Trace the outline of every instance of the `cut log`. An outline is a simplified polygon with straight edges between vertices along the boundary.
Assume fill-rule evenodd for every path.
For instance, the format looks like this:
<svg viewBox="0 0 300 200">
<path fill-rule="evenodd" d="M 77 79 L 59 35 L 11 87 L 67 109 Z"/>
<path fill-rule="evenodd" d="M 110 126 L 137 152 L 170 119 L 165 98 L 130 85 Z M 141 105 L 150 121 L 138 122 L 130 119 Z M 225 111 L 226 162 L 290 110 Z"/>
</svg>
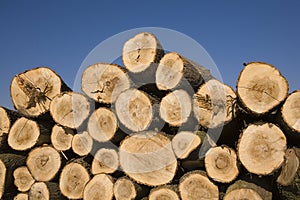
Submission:
<svg viewBox="0 0 300 200">
<path fill-rule="evenodd" d="M 143 92 L 136 89 L 129 89 L 120 94 L 117 99 L 115 104 L 116 114 L 121 123 L 127 128 L 132 131 L 137 132 L 145 130 L 150 126 L 152 119 L 153 115 L 151 102 L 148 96 Z"/>
<path fill-rule="evenodd" d="M 70 199 L 78 199 L 83 198 L 83 194 L 84 188 L 89 181 L 90 180 L 90 176 L 86 164 L 81 162 L 74 161 L 64 166 L 62 170 L 59 181 L 59 187 L 63 195 Z"/>
<path fill-rule="evenodd" d="M 160 108 L 159 113 L 160 111 L 160 117 L 166 122 L 173 126 L 179 127 L 180 126 L 187 121 L 189 117 L 192 110 L 191 99 L 189 95 L 186 91 L 179 89 L 181 90 L 176 90 L 170 93 L 163 98 L 160 104 Z"/>
<path fill-rule="evenodd" d="M 200 125 L 206 128 L 214 128 L 229 123 L 233 118 L 233 112 L 235 111 L 234 104 L 236 97 L 235 93 L 232 88 L 214 79 L 212 79 L 202 85 L 194 96 L 193 99 L 193 108 L 196 119 L 197 118 L 199 125 Z"/>
<path fill-rule="evenodd" d="M 105 142 L 111 140 L 114 136 L 117 130 L 118 126 L 117 118 L 114 113 L 110 110 L 106 108 L 101 107 L 94 111 L 90 117 L 88 123 L 88 131 L 92 138 L 99 142 Z"/>
<path fill-rule="evenodd" d="M 28 200 L 29 198 L 28 194 L 26 193 L 18 193 L 14 198 L 14 200 Z"/>
<path fill-rule="evenodd" d="M 201 139 L 197 134 L 187 131 L 181 131 L 174 136 L 172 140 L 172 147 L 175 154 L 177 158 L 182 159 L 184 159 L 188 157 L 190 153 L 198 147 L 201 143 Z"/>
<path fill-rule="evenodd" d="M 3 150 L 7 148 L 8 146 L 7 141 L 7 137 L 10 129 L 13 123 L 19 118 L 19 114 L 16 112 L 0 106 L 0 150 Z"/>
<path fill-rule="evenodd" d="M 80 133 L 74 135 L 72 141 L 72 148 L 73 152 L 80 156 L 84 156 L 89 154 L 92 150 L 93 146 L 93 140 L 90 135 L 89 135 L 87 131 L 84 131 Z"/>
<path fill-rule="evenodd" d="M 72 144 L 73 134 L 74 136 L 74 132 L 73 130 L 59 125 L 55 125 L 52 129 L 51 136 L 51 142 L 54 148 L 58 151 L 65 151 L 70 149 Z"/>
<path fill-rule="evenodd" d="M 261 187 L 253 183 L 248 182 L 243 180 L 239 180 L 235 182 L 235 183 L 228 187 L 224 200 L 242 200 L 246 199 L 261 200 L 272 200 L 272 193 Z"/>
<path fill-rule="evenodd" d="M 180 194 L 182 200 L 205 200 L 209 199 L 213 200 L 218 200 L 219 196 L 219 192 L 218 188 L 215 184 L 211 182 L 203 171 L 191 171 L 182 176 L 180 180 L 179 186 L 178 186 Z"/>
<path fill-rule="evenodd" d="M 53 182 L 37 182 L 33 184 L 29 192 L 29 199 L 42 200 L 58 200 L 65 199 L 60 192 L 58 184 Z"/>
<path fill-rule="evenodd" d="M 10 90 L 11 98 L 16 109 L 23 115 L 28 116 L 36 117 L 49 111 L 50 103 L 55 96 L 59 94 L 63 91 L 70 90 L 63 82 L 59 76 L 55 72 L 48 68 L 44 67 L 39 68 L 31 69 L 15 76 L 12 80 Z"/>
<path fill-rule="evenodd" d="M 289 89 L 287 81 L 274 66 L 265 63 L 257 62 L 248 63 L 240 74 L 239 78 L 237 82 L 237 94 L 243 106 L 247 109 L 252 113 L 256 115 L 261 115 L 269 112 L 272 110 L 282 102 L 284 101 L 288 94 L 288 89 Z"/>
<path fill-rule="evenodd" d="M 0 199 L 6 199 L 3 197 L 7 195 L 6 194 L 12 195 L 12 197 L 16 194 L 16 190 L 14 186 L 13 173 L 15 169 L 21 166 L 25 165 L 25 157 L 21 156 L 22 155 L 8 154 L 0 154 Z"/>
<path fill-rule="evenodd" d="M 65 92 L 58 95 L 54 98 L 53 99 L 50 105 L 50 112 L 55 122 L 63 126 L 73 129 L 77 128 L 86 120 L 89 115 L 90 111 L 90 104 L 87 98 L 81 94 L 73 92 Z"/>
<path fill-rule="evenodd" d="M 49 146 L 41 146 L 43 147 L 38 147 L 30 151 L 27 158 L 26 164 L 33 177 L 36 181 L 45 181 L 43 182 L 51 181 L 59 171 L 61 164 L 61 158 L 59 153 L 53 148 Z"/>
<path fill-rule="evenodd" d="M 177 161 L 172 148 L 170 139 L 163 134 L 151 131 L 145 131 L 131 136 L 122 141 L 119 150 L 120 160 L 120 164 L 122 168 L 126 174 L 137 182 L 146 185 L 152 186 L 156 186 L 169 183 L 173 178 L 176 172 L 177 166 Z"/>
<path fill-rule="evenodd" d="M 167 185 L 163 186 L 160 186 L 155 188 L 151 190 L 148 199 L 151 200 L 180 200 L 178 193 L 178 190 L 177 185 Z"/>
<path fill-rule="evenodd" d="M 266 175 L 270 174 L 278 169 L 282 165 L 284 161 L 284 157 L 286 149 L 286 140 L 285 136 L 281 130 L 275 125 L 270 123 L 258 123 L 249 125 L 242 133 L 237 147 L 238 151 L 238 156 L 241 162 L 249 172 L 260 175 Z"/>
<path fill-rule="evenodd" d="M 296 91 L 292 93 L 291 93 L 286 100 L 281 108 L 281 112 L 277 112 L 279 113 L 278 121 L 286 135 L 289 143 L 293 145 L 299 146 L 300 136 L 300 91 Z"/>
<path fill-rule="evenodd" d="M 85 200 L 95 199 L 108 200 L 112 200 L 113 196 L 113 190 L 114 182 L 112 177 L 108 175 L 104 174 L 97 174 L 99 175 L 95 175 L 86 185 L 84 189 L 83 198 Z"/>
<path fill-rule="evenodd" d="M 30 189 L 32 185 L 35 181 L 31 174 L 26 166 L 22 166 L 14 170 L 13 174 L 14 178 L 14 183 L 18 190 L 18 191 L 22 192 L 26 192 Z"/>
<path fill-rule="evenodd" d="M 199 87 L 199 86 L 209 79 L 210 75 L 210 71 L 203 67 L 193 62 L 188 60 L 175 52 L 171 52 L 164 55 L 162 59 L 161 59 L 157 68 L 156 75 L 155 74 L 157 88 L 161 90 L 171 90 L 179 86 L 187 87 L 188 86 L 196 91 Z"/>
<path fill-rule="evenodd" d="M 49 131 L 45 129 L 37 124 L 37 122 L 24 117 L 22 117 L 17 120 L 12 126 L 9 132 L 8 137 L 8 143 L 11 148 L 15 150 L 22 151 L 28 150 L 29 149 L 36 145 L 45 143 L 49 143 L 50 139 Z"/>
<path fill-rule="evenodd" d="M 99 63 L 92 65 L 85 69 L 82 76 L 82 91 L 88 96 L 96 101 L 101 103 L 110 104 L 114 102 L 119 94 L 125 90 L 130 89 L 130 81 L 124 69 L 119 66 L 114 64 L 102 63 Z"/>
<path fill-rule="evenodd" d="M 114 184 L 114 195 L 116 199 L 117 200 L 127 200 L 140 199 L 145 193 L 145 191 L 141 186 L 134 182 L 130 179 L 124 176 L 125 177 L 122 177 L 118 178 Z"/>
<path fill-rule="evenodd" d="M 96 153 L 93 160 L 91 168 L 91 173 L 95 175 L 95 174 L 104 173 L 108 174 L 113 173 L 119 168 L 119 156 L 117 151 L 113 149 L 101 148 Z"/>
<path fill-rule="evenodd" d="M 278 183 L 283 186 L 287 186 L 291 184 L 294 180 L 297 174 L 297 172 L 299 168 L 299 159 L 296 154 L 294 149 L 290 148 L 289 150 L 288 148 L 285 154 L 285 160 L 282 167 L 281 172 L 278 178 L 277 179 L 277 183 Z"/>
<path fill-rule="evenodd" d="M 143 32 L 138 34 L 131 38 L 124 44 L 122 52 L 122 59 L 124 64 L 126 68 L 130 73 L 131 78 L 135 81 L 135 83 L 139 82 L 146 83 L 154 83 L 155 72 L 157 68 L 157 65 L 164 53 L 164 51 L 160 43 L 156 37 L 152 34 L 147 32 Z"/>
<path fill-rule="evenodd" d="M 236 154 L 234 150 L 230 148 L 225 146 L 220 146 L 222 147 L 216 147 L 212 148 L 206 153 L 205 160 L 205 166 L 207 174 L 210 177 L 214 180 L 223 183 L 228 183 L 232 181 L 238 176 L 239 172 L 237 164 L 237 158 Z"/>
</svg>

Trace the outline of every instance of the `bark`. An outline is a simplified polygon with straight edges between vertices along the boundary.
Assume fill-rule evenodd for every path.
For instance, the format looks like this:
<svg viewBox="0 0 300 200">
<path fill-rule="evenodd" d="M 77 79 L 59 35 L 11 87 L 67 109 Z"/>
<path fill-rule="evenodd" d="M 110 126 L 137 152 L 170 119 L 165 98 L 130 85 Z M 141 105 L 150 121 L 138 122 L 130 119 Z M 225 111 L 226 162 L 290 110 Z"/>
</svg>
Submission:
<svg viewBox="0 0 300 200">
<path fill-rule="evenodd" d="M 265 63 L 257 62 L 248 63 L 240 74 L 237 83 L 237 94 L 243 107 L 255 115 L 262 115 L 268 113 L 273 110 L 283 102 L 286 98 L 288 94 L 288 89 L 289 89 L 287 81 L 274 66 Z"/>
</svg>

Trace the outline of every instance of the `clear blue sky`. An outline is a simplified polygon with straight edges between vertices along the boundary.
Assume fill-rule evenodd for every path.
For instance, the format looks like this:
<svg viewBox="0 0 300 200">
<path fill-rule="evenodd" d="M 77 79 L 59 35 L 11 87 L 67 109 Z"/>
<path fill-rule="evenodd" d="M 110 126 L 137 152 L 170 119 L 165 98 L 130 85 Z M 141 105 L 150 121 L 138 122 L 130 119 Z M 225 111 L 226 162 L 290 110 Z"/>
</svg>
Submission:
<svg viewBox="0 0 300 200">
<path fill-rule="evenodd" d="M 72 86 L 78 69 L 84 59 L 91 50 L 102 41 L 120 32 L 139 27 L 162 27 L 176 30 L 190 36 L 202 45 L 214 60 L 222 75 L 224 82 L 235 88 L 235 84 L 239 74 L 243 67 L 242 62 L 262 61 L 272 64 L 277 67 L 288 80 L 290 85 L 290 92 L 299 88 L 300 62 L 300 1 L 279 1 L 275 0 L 263 1 L 176 1 L 163 0 L 139 1 L 135 0 L 119 1 L 65 1 L 59 0 L 46 1 L 42 0 L 34 1 L 0 0 L 0 74 L 1 78 L 0 91 L 0 105 L 12 108 L 9 92 L 9 85 L 14 75 L 30 68 L 41 66 L 49 66 L 59 74 L 69 86 Z"/>
</svg>

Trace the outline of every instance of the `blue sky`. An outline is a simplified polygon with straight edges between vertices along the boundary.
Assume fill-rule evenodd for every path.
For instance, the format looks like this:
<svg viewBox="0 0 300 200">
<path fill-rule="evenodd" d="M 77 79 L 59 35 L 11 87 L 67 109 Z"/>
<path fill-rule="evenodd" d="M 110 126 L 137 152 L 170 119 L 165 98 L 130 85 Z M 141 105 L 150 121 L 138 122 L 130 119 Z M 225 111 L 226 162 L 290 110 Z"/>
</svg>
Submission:
<svg viewBox="0 0 300 200">
<path fill-rule="evenodd" d="M 48 66 L 56 71 L 68 85 L 72 87 L 77 71 L 85 58 L 99 43 L 116 34 L 130 29 L 144 27 L 160 27 L 172 29 L 188 35 L 202 45 L 209 54 L 216 64 L 225 82 L 234 88 L 243 62 L 258 61 L 266 62 L 276 66 L 289 81 L 290 91 L 300 89 L 299 85 L 300 66 L 299 62 L 300 54 L 300 1 L 279 1 L 275 0 L 263 1 L 180 1 L 170 0 L 158 1 L 154 0 L 148 1 L 137 1 L 133 0 L 121 1 L 65 1 L 59 0 L 46 1 L 42 0 L 34 1 L 0 0 L 0 95 L 0 105 L 12 108 L 9 92 L 9 85 L 14 75 L 30 68 L 41 66 Z"/>
</svg>

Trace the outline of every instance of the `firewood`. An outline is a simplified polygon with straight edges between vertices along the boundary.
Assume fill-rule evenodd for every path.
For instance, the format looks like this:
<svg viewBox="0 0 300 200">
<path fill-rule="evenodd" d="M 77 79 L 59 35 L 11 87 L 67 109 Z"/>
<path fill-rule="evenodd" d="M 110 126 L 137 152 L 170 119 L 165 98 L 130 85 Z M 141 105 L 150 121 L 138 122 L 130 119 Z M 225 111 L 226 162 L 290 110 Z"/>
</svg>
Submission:
<svg viewBox="0 0 300 200">
<path fill-rule="evenodd" d="M 160 186 L 152 189 L 150 192 L 148 199 L 151 200 L 169 199 L 176 200 L 180 200 L 178 193 L 178 186 L 176 185 L 163 185 L 165 186 Z"/>
<path fill-rule="evenodd" d="M 151 131 L 144 131 L 146 132 L 141 132 L 128 137 L 124 140 L 122 142 L 119 149 L 120 160 L 120 164 L 122 168 L 126 174 L 137 182 L 145 185 L 154 186 L 162 185 L 171 182 L 176 172 L 177 166 L 177 161 L 172 148 L 170 139 L 163 134 Z"/>
<path fill-rule="evenodd" d="M 88 131 L 92 138 L 97 141 L 100 142 L 105 142 L 111 140 L 114 136 L 117 130 L 118 126 L 117 118 L 114 113 L 110 110 L 106 108 L 101 107 L 94 111 L 90 117 L 88 121 Z"/>
<path fill-rule="evenodd" d="M 172 126 L 180 126 L 184 123 L 186 123 L 189 118 L 190 114 L 191 114 L 192 108 L 191 98 L 187 92 L 183 90 L 175 90 L 167 95 L 163 98 L 160 104 L 160 116 L 161 118 Z"/>
<path fill-rule="evenodd" d="M 13 111 L 6 108 L 0 106 L 0 151 L 2 151 L 6 149 L 8 149 L 7 139 L 9 131 L 12 125 L 20 116 L 16 111 Z"/>
<path fill-rule="evenodd" d="M 74 132 L 73 130 L 59 125 L 55 125 L 52 129 L 51 136 L 51 143 L 56 150 L 59 151 L 65 151 L 70 149 L 72 144 L 73 134 L 74 136 Z"/>
<path fill-rule="evenodd" d="M 287 81 L 274 66 L 265 63 L 257 62 L 248 63 L 240 74 L 239 78 L 237 82 L 237 94 L 243 106 L 253 114 L 258 115 L 262 115 L 267 113 L 271 111 L 276 107 L 282 102 L 284 101 L 288 94 L 288 83 Z"/>
<path fill-rule="evenodd" d="M 28 194 L 26 193 L 18 193 L 14 198 L 14 200 L 28 200 L 29 198 Z"/>
<path fill-rule="evenodd" d="M 83 195 L 83 199 L 86 200 L 95 199 L 108 200 L 112 200 L 113 196 L 113 190 L 114 182 L 112 177 L 106 174 L 97 174 L 99 175 L 95 175 L 86 185 L 84 189 Z"/>
<path fill-rule="evenodd" d="M 102 148 L 98 150 L 95 155 L 91 166 L 91 173 L 95 175 L 96 174 L 103 173 L 110 174 L 115 172 L 119 167 L 119 156 L 117 151 L 113 149 L 103 148 Z"/>
<path fill-rule="evenodd" d="M 114 102 L 119 94 L 125 90 L 129 89 L 131 83 L 124 69 L 119 66 L 114 64 L 102 63 L 99 63 L 92 65 L 85 69 L 82 76 L 82 91 L 88 96 L 96 101 L 101 103 L 110 104 Z"/>
<path fill-rule="evenodd" d="M 42 146 L 34 149 L 29 152 L 27 159 L 26 164 L 29 170 L 33 177 L 36 181 L 43 181 L 45 182 L 50 181 L 55 177 L 59 170 L 61 165 L 61 157 L 59 153 L 53 148 L 49 146 Z"/>
<path fill-rule="evenodd" d="M 51 102 L 50 107 L 50 113 L 53 118 L 55 122 L 63 126 L 73 129 L 80 127 L 85 120 L 86 120 L 89 115 L 90 111 L 90 104 L 87 98 L 81 94 L 73 92 L 64 92 L 54 97 Z"/>
<path fill-rule="evenodd" d="M 36 117 L 49 111 L 50 103 L 54 97 L 64 91 L 70 90 L 56 73 L 50 69 L 45 67 L 40 67 L 33 69 L 29 70 L 15 76 L 12 80 L 10 90 L 11 94 L 11 98 L 16 109 L 23 115 L 28 116 Z"/>
<path fill-rule="evenodd" d="M 6 199 L 4 198 L 7 194 L 7 196 L 12 197 L 15 195 L 17 190 L 14 186 L 13 173 L 15 169 L 21 166 L 25 166 L 25 157 L 20 155 L 3 153 L 5 154 L 0 154 L 0 198 Z"/>
<path fill-rule="evenodd" d="M 114 184 L 114 195 L 116 199 L 117 200 L 125 200 L 140 199 L 144 194 L 145 196 L 146 191 L 145 189 L 141 187 L 141 186 L 130 179 L 127 177 L 126 176 L 118 178 Z"/>
<path fill-rule="evenodd" d="M 37 122 L 32 120 L 25 117 L 21 117 L 13 124 L 9 132 L 8 137 L 8 143 L 11 148 L 15 150 L 22 151 L 28 150 L 29 149 L 36 145 L 40 144 L 49 143 L 50 139 L 50 136 L 49 131 L 42 127 Z"/>
<path fill-rule="evenodd" d="M 284 157 L 287 146 L 285 136 L 281 130 L 276 125 L 269 123 L 258 123 L 249 125 L 242 133 L 237 147 L 238 151 L 238 156 L 241 162 L 249 172 L 260 175 L 267 175 L 272 173 L 280 168 L 284 161 Z"/>
<path fill-rule="evenodd" d="M 272 193 L 261 187 L 253 183 L 242 180 L 239 180 L 235 182 L 235 183 L 228 187 L 224 200 L 231 200 L 240 199 L 240 200 L 244 199 L 263 200 L 272 200 Z"/>
<path fill-rule="evenodd" d="M 62 194 L 66 197 L 70 199 L 79 199 L 83 198 L 83 192 L 86 185 L 89 182 L 90 178 L 89 171 L 88 167 L 86 163 L 80 160 L 76 160 L 71 162 L 64 166 L 60 175 L 59 183 L 59 187 Z"/>
<path fill-rule="evenodd" d="M 32 185 L 35 181 L 31 174 L 26 166 L 23 166 L 16 168 L 13 173 L 14 179 L 14 183 L 18 190 L 18 191 L 22 192 L 26 192 L 30 189 Z"/>
<path fill-rule="evenodd" d="M 29 193 L 29 199 L 34 199 L 53 200 L 58 200 L 67 199 L 63 197 L 59 189 L 59 187 L 57 183 L 51 182 L 35 182 L 31 187 Z"/>
<path fill-rule="evenodd" d="M 234 101 L 236 97 L 235 93 L 232 88 L 214 79 L 212 79 L 202 85 L 194 96 L 193 99 L 193 107 L 195 116 L 197 119 L 199 124 L 204 127 L 209 128 L 215 128 L 223 125 L 228 123 L 232 121 L 235 110 L 234 109 Z"/>
<path fill-rule="evenodd" d="M 148 96 L 143 92 L 139 90 L 135 89 L 129 89 L 120 94 L 117 99 L 115 105 L 116 114 L 121 123 L 127 128 L 132 131 L 137 132 L 145 130 L 149 127 L 152 121 L 153 114 L 152 109 L 152 105 L 150 100 Z"/>
<path fill-rule="evenodd" d="M 137 85 L 138 82 L 145 83 L 154 83 L 155 72 L 157 68 L 157 65 L 164 53 L 164 51 L 160 43 L 156 37 L 152 34 L 147 32 L 143 32 L 138 34 L 131 38 L 124 44 L 122 52 L 122 59 L 124 64 L 126 68 L 130 73 L 130 77 L 134 80 Z"/>
<path fill-rule="evenodd" d="M 85 156 L 89 154 L 92 150 L 93 146 L 93 140 L 87 131 L 84 131 L 74 135 L 72 141 L 72 148 L 73 152 L 80 156 Z"/>
<path fill-rule="evenodd" d="M 206 153 L 205 158 L 205 166 L 207 174 L 210 177 L 214 180 L 223 183 L 228 183 L 232 181 L 238 176 L 239 172 L 239 170 L 237 164 L 237 156 L 234 150 L 230 148 L 225 146 L 220 146 L 222 147 L 216 147 L 212 148 Z"/>
<path fill-rule="evenodd" d="M 188 157 L 190 153 L 198 147 L 201 143 L 201 138 L 195 133 L 187 131 L 182 131 L 178 133 L 172 138 L 172 147 L 175 154 L 177 158 L 182 159 L 184 159 Z"/>
<path fill-rule="evenodd" d="M 206 81 L 210 78 L 210 74 L 208 70 L 201 66 L 189 60 L 174 52 L 171 52 L 164 55 L 162 59 L 161 59 L 157 68 L 156 75 L 156 84 L 159 90 L 170 90 L 174 89 L 178 87 L 189 87 L 195 90 Z"/>
<path fill-rule="evenodd" d="M 180 178 L 179 188 L 180 196 L 182 200 L 203 200 L 207 199 L 218 200 L 219 196 L 219 191 L 217 186 L 212 182 L 211 182 L 203 171 L 192 171 L 183 175 L 181 179 Z"/>
</svg>

